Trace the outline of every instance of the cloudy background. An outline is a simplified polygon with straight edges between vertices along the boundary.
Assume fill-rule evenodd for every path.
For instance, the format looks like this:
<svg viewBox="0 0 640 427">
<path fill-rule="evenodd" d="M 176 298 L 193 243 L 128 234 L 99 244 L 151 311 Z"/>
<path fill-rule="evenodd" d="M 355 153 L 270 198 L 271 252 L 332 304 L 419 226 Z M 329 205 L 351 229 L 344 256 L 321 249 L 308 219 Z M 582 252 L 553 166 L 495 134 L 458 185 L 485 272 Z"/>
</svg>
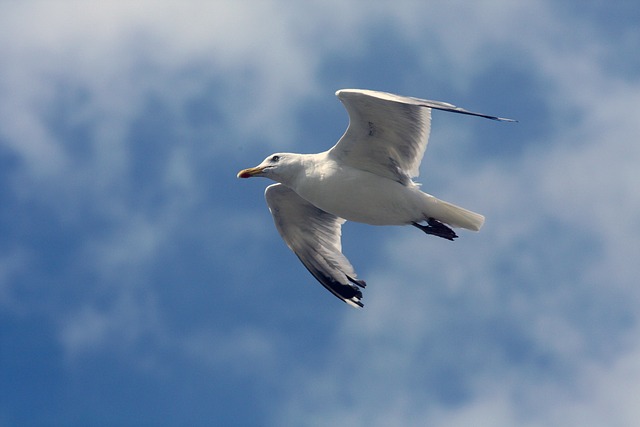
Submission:
<svg viewBox="0 0 640 427">
<path fill-rule="evenodd" d="M 640 114 L 640 11 L 635 1 L 539 1 L 293 2 L 277 1 L 243 2 L 0 2 L 0 426 L 177 425 L 344 426 L 632 426 L 640 419 Z M 456 243 L 429 237 L 410 227 L 373 227 L 347 223 L 343 229 L 343 249 L 368 285 L 362 311 L 343 304 L 315 282 L 278 236 L 262 196 L 266 180 L 237 181 L 236 171 L 256 164 L 273 151 L 316 152 L 330 148 L 347 126 L 347 116 L 334 91 L 352 86 L 451 102 L 472 110 L 519 119 L 517 125 L 437 112 L 420 179 L 427 192 L 487 215 L 486 225 L 479 234 L 462 231 Z"/>
</svg>

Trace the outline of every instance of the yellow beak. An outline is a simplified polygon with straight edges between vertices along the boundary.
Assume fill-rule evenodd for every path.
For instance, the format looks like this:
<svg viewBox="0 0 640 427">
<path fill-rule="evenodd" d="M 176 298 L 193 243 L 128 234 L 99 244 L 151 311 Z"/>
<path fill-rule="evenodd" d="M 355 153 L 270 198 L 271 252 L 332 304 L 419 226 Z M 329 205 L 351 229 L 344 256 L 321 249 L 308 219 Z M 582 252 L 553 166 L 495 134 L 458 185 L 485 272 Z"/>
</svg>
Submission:
<svg viewBox="0 0 640 427">
<path fill-rule="evenodd" d="M 246 169 L 240 171 L 237 175 L 238 178 L 249 178 L 256 175 L 260 174 L 263 171 L 264 167 L 255 167 Z"/>
</svg>

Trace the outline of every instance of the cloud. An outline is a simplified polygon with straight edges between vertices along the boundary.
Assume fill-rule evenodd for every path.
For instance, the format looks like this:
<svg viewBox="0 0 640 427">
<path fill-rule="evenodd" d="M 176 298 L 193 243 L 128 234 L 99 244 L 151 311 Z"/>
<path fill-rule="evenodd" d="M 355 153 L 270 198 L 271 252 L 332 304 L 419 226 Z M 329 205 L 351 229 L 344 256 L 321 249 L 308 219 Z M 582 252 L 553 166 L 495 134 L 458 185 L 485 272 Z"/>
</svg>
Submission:
<svg viewBox="0 0 640 427">
<path fill-rule="evenodd" d="M 61 321 L 60 330 L 60 339 L 63 344 L 69 362 L 73 362 L 76 358 L 96 352 L 102 352 L 109 348 L 118 351 L 126 351 L 135 346 L 137 342 L 150 336 L 155 339 L 158 330 L 157 307 L 149 296 L 135 296 L 130 293 L 118 293 L 117 300 L 107 304 L 86 305 L 68 315 Z"/>
<path fill-rule="evenodd" d="M 554 18 L 552 8 L 537 2 L 505 8 L 495 16 L 469 7 L 466 13 L 480 15 L 455 38 L 446 37 L 450 28 L 439 28 L 440 40 L 449 45 L 450 59 L 461 66 L 486 53 L 491 41 L 506 40 L 507 48 L 525 52 L 550 84 L 544 98 L 558 117 L 548 141 L 534 141 L 518 155 L 484 160 L 483 167 L 467 170 L 453 166 L 445 175 L 445 193 L 472 206 L 482 206 L 489 221 L 480 236 L 466 235 L 454 248 L 413 235 L 395 238 L 385 245 L 388 260 L 367 274 L 366 311 L 358 316 L 345 313 L 332 356 L 318 372 L 304 374 L 276 423 L 307 420 L 305 425 L 338 422 L 343 425 L 467 425 L 470 421 L 495 425 L 601 424 L 626 425 L 636 413 L 624 390 L 607 399 L 604 395 L 622 370 L 637 382 L 638 363 L 632 361 L 635 352 L 637 331 L 634 309 L 639 296 L 635 284 L 637 273 L 631 248 L 639 246 L 637 197 L 631 186 L 637 181 L 640 153 L 633 143 L 639 129 L 627 112 L 638 102 L 638 84 L 609 74 L 599 55 L 607 42 L 592 38 L 576 39 L 565 34 L 568 23 Z M 580 26 L 585 34 L 591 34 L 583 21 L 568 26 Z M 426 33 L 412 30 L 409 35 L 417 39 Z M 517 38 L 505 36 L 523 27 Z M 619 415 L 612 415 L 613 407 L 620 409 Z M 440 19 L 448 25 L 456 19 Z"/>
<path fill-rule="evenodd" d="M 633 398 L 638 378 L 635 249 L 638 245 L 637 146 L 638 125 L 631 115 L 640 99 L 638 82 L 627 73 L 611 71 L 620 59 L 591 17 L 577 16 L 547 2 L 417 3 L 313 2 L 298 5 L 270 2 L 164 3 L 23 3 L 5 6 L 0 22 L 0 55 L 0 160 L 8 159 L 3 189 L 22 221 L 18 231 L 8 232 L 0 251 L 0 307 L 10 313 L 42 311 L 56 324 L 57 339 L 69 362 L 112 352 L 132 365 L 151 358 L 156 368 L 185 372 L 171 362 L 206 370 L 206 379 L 244 380 L 249 376 L 275 392 L 266 397 L 250 396 L 269 408 L 273 424 L 408 425 L 467 425 L 478 419 L 496 425 L 600 424 L 623 425 L 637 418 Z M 408 95 L 450 94 L 444 100 L 521 119 L 512 127 L 437 114 L 423 177 L 425 190 L 487 214 L 487 227 L 478 235 L 467 233 L 452 246 L 399 228 L 371 237 L 356 226 L 345 231 L 346 248 L 361 240 L 381 243 L 365 248 L 377 262 L 355 265 L 368 282 L 365 310 L 358 312 L 312 299 L 291 301 L 289 292 L 320 292 L 276 236 L 258 186 L 235 187 L 236 163 L 256 161 L 273 149 L 307 150 L 312 145 L 329 146 L 310 130 L 320 110 L 340 107 L 330 93 L 346 82 L 387 84 Z M 35 304 L 16 284 L 26 283 L 43 300 Z M 383 70 L 388 58 L 400 70 Z"/>
</svg>

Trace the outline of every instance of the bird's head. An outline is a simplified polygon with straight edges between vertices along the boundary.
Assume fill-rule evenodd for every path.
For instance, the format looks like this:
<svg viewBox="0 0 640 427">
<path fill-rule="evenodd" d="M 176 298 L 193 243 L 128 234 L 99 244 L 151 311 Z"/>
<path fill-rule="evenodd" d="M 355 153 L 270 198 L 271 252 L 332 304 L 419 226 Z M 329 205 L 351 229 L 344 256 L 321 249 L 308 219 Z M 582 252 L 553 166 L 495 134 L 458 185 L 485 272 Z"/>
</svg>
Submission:
<svg viewBox="0 0 640 427">
<path fill-rule="evenodd" d="M 238 178 L 263 177 L 269 178 L 277 182 L 286 183 L 291 177 L 297 173 L 298 166 L 300 163 L 300 155 L 288 153 L 277 153 L 269 156 L 261 163 L 255 167 L 241 170 L 237 175 Z"/>
</svg>

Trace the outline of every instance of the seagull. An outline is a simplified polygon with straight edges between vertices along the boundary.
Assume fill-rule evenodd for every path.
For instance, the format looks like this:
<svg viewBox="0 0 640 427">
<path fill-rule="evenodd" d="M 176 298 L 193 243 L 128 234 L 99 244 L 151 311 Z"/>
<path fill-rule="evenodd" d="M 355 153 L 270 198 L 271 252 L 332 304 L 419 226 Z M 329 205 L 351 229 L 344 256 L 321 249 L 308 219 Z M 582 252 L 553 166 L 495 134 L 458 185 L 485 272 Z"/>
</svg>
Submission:
<svg viewBox="0 0 640 427">
<path fill-rule="evenodd" d="M 279 234 L 311 274 L 328 290 L 341 300 L 356 308 L 362 308 L 362 290 L 366 285 L 364 280 L 359 279 L 353 267 L 341 251 L 341 227 L 346 220 L 373 225 L 411 225 L 430 235 L 452 240 L 458 237 L 451 227 L 479 231 L 485 221 L 482 215 L 441 200 L 420 190 L 419 185 L 411 179 L 419 175 L 419 167 L 428 142 L 432 109 L 482 117 L 493 120 L 510 122 L 514 120 L 468 111 L 448 103 L 403 96 L 371 90 L 346 89 L 335 92 L 349 114 L 348 128 L 337 144 L 327 151 L 315 154 L 274 153 L 256 167 L 240 170 L 237 178 L 264 177 L 278 182 L 266 187 L 265 198 Z"/>
</svg>

